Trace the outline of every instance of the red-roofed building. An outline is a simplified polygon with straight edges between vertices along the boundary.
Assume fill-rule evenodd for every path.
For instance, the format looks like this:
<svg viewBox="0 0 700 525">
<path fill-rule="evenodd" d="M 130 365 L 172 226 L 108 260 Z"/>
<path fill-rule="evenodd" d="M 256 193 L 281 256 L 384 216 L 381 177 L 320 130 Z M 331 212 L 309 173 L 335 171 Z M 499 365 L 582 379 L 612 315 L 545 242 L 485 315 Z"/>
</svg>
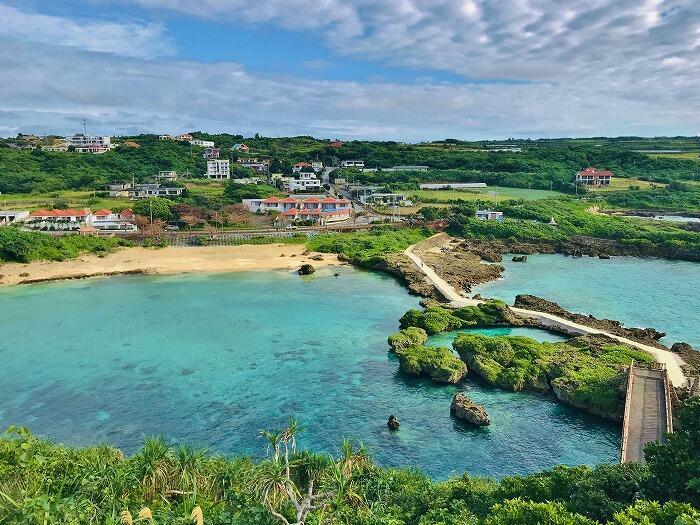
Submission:
<svg viewBox="0 0 700 525">
<path fill-rule="evenodd" d="M 304 162 L 298 162 L 292 165 L 292 172 L 295 173 L 301 172 L 303 168 L 307 168 L 312 169 L 312 165 L 310 163 Z"/>
<path fill-rule="evenodd" d="M 321 223 L 343 221 L 350 218 L 352 209 L 351 202 L 346 199 L 338 199 L 331 197 L 320 198 L 313 196 L 306 197 L 299 195 L 297 196 L 289 196 L 283 199 L 276 197 L 272 197 L 264 199 L 244 199 L 243 203 L 252 212 L 258 213 L 279 212 L 283 217 L 295 220 L 312 220 Z"/>
<path fill-rule="evenodd" d="M 334 141 L 330 143 L 329 146 L 334 148 L 338 148 L 342 147 L 344 143 L 341 141 Z"/>
<path fill-rule="evenodd" d="M 612 171 L 602 170 L 598 170 L 592 167 L 590 167 L 578 172 L 576 176 L 576 184 L 584 184 L 590 186 L 609 186 L 611 182 L 613 175 Z"/>
</svg>

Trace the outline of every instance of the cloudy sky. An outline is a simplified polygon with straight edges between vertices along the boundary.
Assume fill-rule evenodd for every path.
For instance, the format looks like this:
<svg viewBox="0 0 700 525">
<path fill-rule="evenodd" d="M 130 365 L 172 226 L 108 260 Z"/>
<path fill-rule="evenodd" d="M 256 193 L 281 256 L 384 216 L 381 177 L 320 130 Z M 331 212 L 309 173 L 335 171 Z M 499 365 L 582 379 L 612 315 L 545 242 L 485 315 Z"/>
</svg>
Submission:
<svg viewBox="0 0 700 525">
<path fill-rule="evenodd" d="M 0 0 L 0 136 L 24 133 L 70 133 L 79 131 L 87 118 L 89 133 L 116 134 L 202 130 L 274 136 L 307 134 L 330 138 L 359 138 L 415 141 L 451 137 L 468 139 L 616 135 L 697 135 L 700 131 L 700 0 L 42 0 Z"/>
</svg>

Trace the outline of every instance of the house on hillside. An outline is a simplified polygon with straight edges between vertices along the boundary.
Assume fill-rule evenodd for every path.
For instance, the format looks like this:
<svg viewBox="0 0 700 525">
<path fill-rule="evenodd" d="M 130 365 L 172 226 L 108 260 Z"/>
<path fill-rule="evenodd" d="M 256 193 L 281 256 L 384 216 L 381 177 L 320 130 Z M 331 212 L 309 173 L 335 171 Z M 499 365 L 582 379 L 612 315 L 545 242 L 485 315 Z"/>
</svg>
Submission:
<svg viewBox="0 0 700 525">
<path fill-rule="evenodd" d="M 499 211 L 485 210 L 476 210 L 475 217 L 480 220 L 492 220 L 502 222 L 504 219 L 503 213 Z"/>
<path fill-rule="evenodd" d="M 207 169 L 206 176 L 211 179 L 230 179 L 230 161 L 227 159 L 211 159 L 207 161 Z"/>
<path fill-rule="evenodd" d="M 312 164 L 305 162 L 298 162 L 292 165 L 292 172 L 294 173 L 298 173 L 304 168 L 312 168 Z"/>
<path fill-rule="evenodd" d="M 28 210 L 0 210 L 0 226 L 6 226 L 16 222 L 20 222 L 28 218 L 29 218 L 30 214 Z"/>
<path fill-rule="evenodd" d="M 269 169 L 271 163 L 270 159 L 250 157 L 241 157 L 243 158 L 238 158 L 236 162 L 243 167 L 250 168 L 257 173 L 266 173 Z"/>
<path fill-rule="evenodd" d="M 249 147 L 245 144 L 234 144 L 232 148 L 231 147 L 232 151 L 238 151 L 246 153 L 249 152 Z"/>
<path fill-rule="evenodd" d="M 212 147 L 206 147 L 202 155 L 205 159 L 218 159 L 220 156 L 220 148 Z"/>
<path fill-rule="evenodd" d="M 341 167 L 344 168 L 353 168 L 360 169 L 360 170 L 364 169 L 365 165 L 363 160 L 345 160 L 341 161 Z"/>
<path fill-rule="evenodd" d="M 324 166 L 322 161 L 318 159 L 311 161 L 311 166 L 314 171 L 318 173 L 319 172 L 323 170 Z"/>
<path fill-rule="evenodd" d="M 344 143 L 341 141 L 333 141 L 329 143 L 329 146 L 334 148 L 338 148 L 342 147 Z"/>
<path fill-rule="evenodd" d="M 212 141 L 203 140 L 197 139 L 193 139 L 189 141 L 191 145 L 197 146 L 205 148 L 213 148 L 216 144 Z"/>
<path fill-rule="evenodd" d="M 191 134 L 190 134 L 184 133 L 186 134 L 182 134 L 176 137 L 178 141 L 182 141 L 189 142 L 193 140 L 193 138 Z"/>
<path fill-rule="evenodd" d="M 177 180 L 177 172 L 175 171 L 169 170 L 165 170 L 163 171 L 159 171 L 159 172 L 155 177 L 156 180 L 163 181 L 173 181 Z"/>
<path fill-rule="evenodd" d="M 174 137 L 168 134 L 162 134 L 164 135 L 159 135 L 159 140 L 170 140 L 170 141 L 174 140 Z"/>
<path fill-rule="evenodd" d="M 78 148 L 92 146 L 100 146 L 104 148 L 111 148 L 111 137 L 107 136 L 88 136 L 81 133 L 77 133 L 72 136 L 65 137 L 65 142 L 68 146 L 72 146 L 76 148 L 76 152 Z"/>
<path fill-rule="evenodd" d="M 301 191 L 307 191 L 320 190 L 321 182 L 317 177 L 314 171 L 309 168 L 309 171 L 303 171 L 299 172 L 299 178 L 289 180 L 285 190 L 290 192 Z"/>
<path fill-rule="evenodd" d="M 592 167 L 590 167 L 580 171 L 576 174 L 576 184 L 581 184 L 591 186 L 609 186 L 611 182 L 613 175 L 612 171 L 602 170 L 598 170 Z"/>
</svg>

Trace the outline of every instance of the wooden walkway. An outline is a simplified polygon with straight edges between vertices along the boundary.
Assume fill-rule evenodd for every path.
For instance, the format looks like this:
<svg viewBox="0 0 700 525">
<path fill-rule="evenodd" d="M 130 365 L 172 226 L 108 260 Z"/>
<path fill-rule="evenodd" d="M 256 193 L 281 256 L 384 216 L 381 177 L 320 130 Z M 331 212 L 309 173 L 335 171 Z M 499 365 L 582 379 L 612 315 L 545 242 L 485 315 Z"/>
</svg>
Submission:
<svg viewBox="0 0 700 525">
<path fill-rule="evenodd" d="M 672 432 L 672 421 L 670 387 L 666 366 L 659 364 L 651 369 L 641 368 L 632 365 L 629 372 L 625 410 L 623 424 L 621 454 L 621 463 L 633 462 L 644 463 L 644 447 L 647 443 L 655 441 L 664 442 L 667 434 Z"/>
</svg>

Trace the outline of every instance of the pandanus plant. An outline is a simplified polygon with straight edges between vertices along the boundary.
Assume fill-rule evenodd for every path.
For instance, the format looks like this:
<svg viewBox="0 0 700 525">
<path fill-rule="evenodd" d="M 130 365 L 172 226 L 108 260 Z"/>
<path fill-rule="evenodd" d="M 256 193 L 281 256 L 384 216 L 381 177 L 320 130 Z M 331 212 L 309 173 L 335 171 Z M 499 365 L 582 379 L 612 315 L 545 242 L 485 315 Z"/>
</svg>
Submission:
<svg viewBox="0 0 700 525">
<path fill-rule="evenodd" d="M 146 522 L 155 525 L 156 523 L 153 517 L 152 511 L 148 507 L 144 507 L 138 512 L 136 520 L 134 519 L 131 513 L 127 510 L 122 511 L 120 515 L 122 525 L 133 525 L 142 522 Z M 194 525 L 204 525 L 204 519 L 203 512 L 200 506 L 196 505 L 192 510 L 190 518 Z"/>
</svg>

